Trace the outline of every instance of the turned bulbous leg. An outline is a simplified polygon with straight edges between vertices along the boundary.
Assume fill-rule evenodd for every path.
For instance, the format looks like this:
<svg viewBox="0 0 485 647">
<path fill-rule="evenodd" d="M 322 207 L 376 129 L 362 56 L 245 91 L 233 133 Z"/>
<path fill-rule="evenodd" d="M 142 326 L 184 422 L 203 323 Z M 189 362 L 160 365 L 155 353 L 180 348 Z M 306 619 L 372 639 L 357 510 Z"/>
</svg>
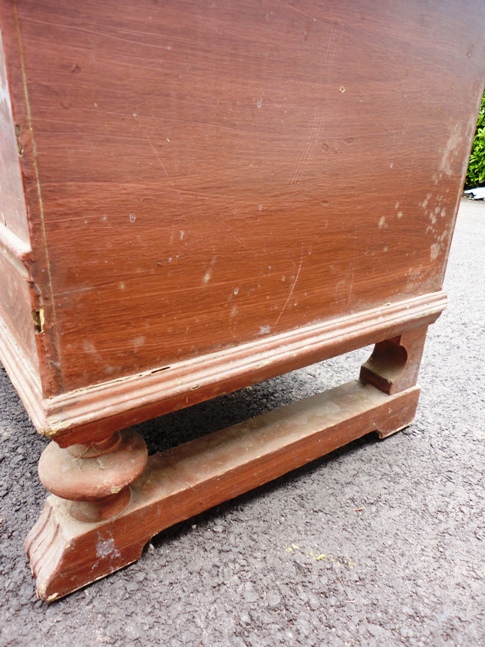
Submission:
<svg viewBox="0 0 485 647">
<path fill-rule="evenodd" d="M 145 443 L 141 436 L 132 430 L 128 429 L 117 433 L 105 441 L 88 445 L 74 445 L 67 448 L 62 448 L 52 441 L 44 451 L 39 462 L 39 474 L 41 481 L 48 491 L 67 501 L 66 510 L 70 516 L 79 521 L 92 522 L 102 521 L 117 515 L 127 507 L 131 499 L 130 486 L 142 473 L 147 463 L 148 455 Z"/>
<path fill-rule="evenodd" d="M 37 579 L 37 594 L 42 599 L 52 601 L 84 585 L 137 560 L 146 542 L 145 536 L 137 537 L 140 526 L 134 523 L 130 532 L 118 522 L 134 508 L 136 497 L 132 495 L 147 464 L 148 452 L 143 440 L 134 430 L 126 429 L 101 442 L 62 448 L 52 441 L 44 451 L 39 462 L 39 473 L 42 483 L 54 496 L 48 497 L 41 516 L 26 538 L 25 545 L 33 573 Z"/>
</svg>

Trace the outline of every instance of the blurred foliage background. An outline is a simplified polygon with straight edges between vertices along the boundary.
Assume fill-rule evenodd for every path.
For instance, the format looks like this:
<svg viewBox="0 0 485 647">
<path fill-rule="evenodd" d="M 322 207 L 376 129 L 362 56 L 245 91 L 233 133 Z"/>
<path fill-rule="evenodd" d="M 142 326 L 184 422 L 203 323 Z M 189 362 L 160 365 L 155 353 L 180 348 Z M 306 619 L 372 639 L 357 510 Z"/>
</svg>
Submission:
<svg viewBox="0 0 485 647">
<path fill-rule="evenodd" d="M 479 186 L 485 184 L 485 93 L 482 98 L 480 110 L 468 168 L 465 183 L 466 188 Z"/>
</svg>

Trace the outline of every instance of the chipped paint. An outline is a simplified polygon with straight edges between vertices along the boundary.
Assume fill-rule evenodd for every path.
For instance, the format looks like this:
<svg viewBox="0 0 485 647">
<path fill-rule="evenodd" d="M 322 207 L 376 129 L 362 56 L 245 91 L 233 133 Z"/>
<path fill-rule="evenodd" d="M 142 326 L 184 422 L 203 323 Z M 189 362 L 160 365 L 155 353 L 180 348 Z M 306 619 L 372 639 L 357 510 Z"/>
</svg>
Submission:
<svg viewBox="0 0 485 647">
<path fill-rule="evenodd" d="M 32 317 L 34 325 L 34 331 L 36 335 L 44 333 L 44 325 L 45 321 L 44 308 L 37 309 L 32 310 Z"/>
<path fill-rule="evenodd" d="M 202 280 L 202 283 L 205 284 L 209 283 L 210 280 L 212 276 L 212 268 L 209 268 L 205 274 Z"/>
<path fill-rule="evenodd" d="M 425 210 L 432 196 L 431 192 L 426 195 L 426 199 L 419 205 L 422 206 Z"/>
</svg>

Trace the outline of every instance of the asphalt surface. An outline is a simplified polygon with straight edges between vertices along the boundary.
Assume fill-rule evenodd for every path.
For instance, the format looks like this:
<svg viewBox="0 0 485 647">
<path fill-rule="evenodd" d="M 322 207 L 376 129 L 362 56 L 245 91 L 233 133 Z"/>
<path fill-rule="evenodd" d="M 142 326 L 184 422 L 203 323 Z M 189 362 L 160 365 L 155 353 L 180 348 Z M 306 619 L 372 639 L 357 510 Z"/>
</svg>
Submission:
<svg viewBox="0 0 485 647">
<path fill-rule="evenodd" d="M 485 204 L 463 201 L 461 206 L 446 282 L 450 306 L 430 331 L 419 381 L 423 390 L 415 423 L 406 430 L 381 442 L 370 436 L 233 501 L 156 536 L 137 563 L 50 606 L 35 599 L 33 582 L 21 544 L 39 514 L 46 494 L 38 481 L 36 464 L 46 441 L 37 436 L 2 368 L 0 378 L 0 646 L 90 646 L 98 644 L 127 646 L 274 646 L 279 645 L 485 647 Z M 140 426 L 153 452 L 355 378 L 370 350 L 362 350 Z"/>
</svg>

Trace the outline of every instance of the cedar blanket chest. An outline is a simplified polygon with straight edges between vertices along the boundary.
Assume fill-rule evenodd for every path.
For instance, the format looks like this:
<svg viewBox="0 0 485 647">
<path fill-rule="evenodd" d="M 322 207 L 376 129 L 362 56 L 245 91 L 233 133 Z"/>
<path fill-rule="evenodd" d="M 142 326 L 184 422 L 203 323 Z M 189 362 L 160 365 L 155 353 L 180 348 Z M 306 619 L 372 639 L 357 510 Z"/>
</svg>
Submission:
<svg viewBox="0 0 485 647">
<path fill-rule="evenodd" d="M 52 494 L 26 543 L 40 598 L 53 600 L 137 559 L 149 538 L 167 526 L 258 485 L 371 431 L 387 436 L 412 422 L 418 399 L 417 375 L 427 329 L 446 306 L 442 283 L 485 75 L 485 3 L 481 0 L 306 0 L 150 1 L 0 0 L 0 356 L 37 430 L 51 440 L 40 460 L 40 478 Z M 357 381 L 152 457 L 131 425 L 368 344 L 376 344 Z"/>
</svg>

